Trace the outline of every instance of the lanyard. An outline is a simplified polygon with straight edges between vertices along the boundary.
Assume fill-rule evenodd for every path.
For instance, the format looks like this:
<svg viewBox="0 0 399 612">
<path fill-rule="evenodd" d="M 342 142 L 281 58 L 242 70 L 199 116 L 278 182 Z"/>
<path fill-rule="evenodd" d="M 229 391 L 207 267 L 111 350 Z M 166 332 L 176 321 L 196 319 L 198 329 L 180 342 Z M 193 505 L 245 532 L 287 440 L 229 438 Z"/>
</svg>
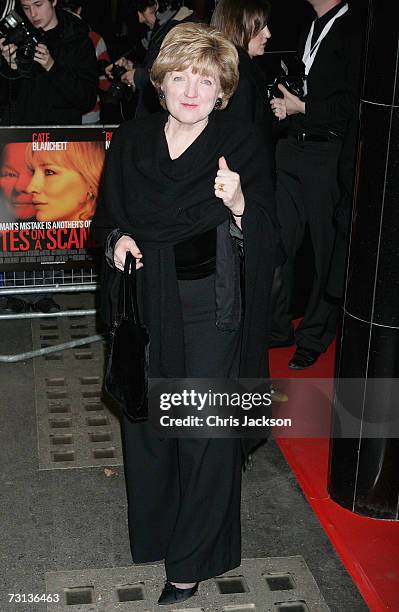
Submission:
<svg viewBox="0 0 399 612">
<path fill-rule="evenodd" d="M 306 43 L 303 56 L 303 62 L 305 66 L 305 75 L 307 76 L 309 73 L 315 58 L 320 45 L 322 41 L 326 36 L 330 30 L 336 20 L 348 11 L 348 4 L 345 4 L 327 23 L 320 34 L 320 35 L 315 44 L 311 48 L 311 43 L 313 35 L 315 21 L 313 21 Z"/>
</svg>

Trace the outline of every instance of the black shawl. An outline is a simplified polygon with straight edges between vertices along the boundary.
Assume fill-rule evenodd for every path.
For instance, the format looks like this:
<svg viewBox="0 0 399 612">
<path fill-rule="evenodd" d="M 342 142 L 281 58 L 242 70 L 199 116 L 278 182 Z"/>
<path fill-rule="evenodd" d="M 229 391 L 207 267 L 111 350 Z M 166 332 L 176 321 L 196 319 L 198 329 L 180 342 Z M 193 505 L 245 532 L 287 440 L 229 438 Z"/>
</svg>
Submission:
<svg viewBox="0 0 399 612">
<path fill-rule="evenodd" d="M 252 126 L 230 120 L 220 111 L 216 111 L 210 116 L 208 125 L 191 146 L 176 160 L 170 160 L 164 130 L 167 114 L 160 113 L 147 118 L 124 123 L 115 133 L 107 156 L 100 199 L 93 225 L 96 238 L 104 245 L 109 234 L 116 228 L 133 236 L 142 252 L 144 266 L 139 272 L 139 298 L 144 320 L 151 333 L 150 362 L 150 375 L 154 377 L 181 377 L 185 375 L 182 320 L 175 266 L 173 245 L 224 223 L 229 217 L 228 208 L 214 194 L 214 183 L 220 156 L 225 156 L 230 169 L 240 174 L 246 206 L 242 222 L 245 245 L 245 309 L 240 369 L 240 377 L 263 377 L 266 367 L 268 302 L 274 266 L 276 242 L 278 234 L 269 159 L 262 140 L 257 137 Z M 106 265 L 102 284 L 107 321 L 112 321 L 120 274 Z"/>
</svg>

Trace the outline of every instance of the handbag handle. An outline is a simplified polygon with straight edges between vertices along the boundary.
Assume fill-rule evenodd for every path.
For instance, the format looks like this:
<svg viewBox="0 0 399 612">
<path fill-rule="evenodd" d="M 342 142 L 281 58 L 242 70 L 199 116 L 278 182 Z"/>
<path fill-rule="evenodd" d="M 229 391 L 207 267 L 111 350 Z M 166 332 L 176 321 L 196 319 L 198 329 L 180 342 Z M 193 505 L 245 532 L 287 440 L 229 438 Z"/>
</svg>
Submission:
<svg viewBox="0 0 399 612">
<path fill-rule="evenodd" d="M 137 324 L 140 324 L 140 319 L 138 307 L 137 296 L 136 277 L 137 279 L 136 260 L 130 251 L 127 251 L 125 261 L 121 290 L 121 302 L 122 317 L 130 320 Z"/>
</svg>

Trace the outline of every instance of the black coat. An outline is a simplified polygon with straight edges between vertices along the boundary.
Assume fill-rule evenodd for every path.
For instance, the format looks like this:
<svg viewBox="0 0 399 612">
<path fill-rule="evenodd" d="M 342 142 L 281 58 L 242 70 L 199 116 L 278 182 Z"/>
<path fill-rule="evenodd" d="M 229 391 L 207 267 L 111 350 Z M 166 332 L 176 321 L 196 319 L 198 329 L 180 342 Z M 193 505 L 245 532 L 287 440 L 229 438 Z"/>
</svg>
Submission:
<svg viewBox="0 0 399 612">
<path fill-rule="evenodd" d="M 230 100 L 227 107 L 224 112 L 231 118 L 238 121 L 243 120 L 248 122 L 254 124 L 258 134 L 264 141 L 269 150 L 272 151 L 272 135 L 273 115 L 268 101 L 266 95 L 267 82 L 264 74 L 254 59 L 252 59 L 244 50 L 237 48 L 239 59 L 239 83 L 236 91 Z"/>
<path fill-rule="evenodd" d="M 265 375 L 267 363 L 267 327 L 269 296 L 274 267 L 275 252 L 278 235 L 273 188 L 267 151 L 250 124 L 232 122 L 220 112 L 215 111 L 210 117 L 208 125 L 192 145 L 177 160 L 161 165 L 160 159 L 166 145 L 164 126 L 167 116 L 160 113 L 147 118 L 124 123 L 115 134 L 107 157 L 101 194 L 93 224 L 95 235 L 104 245 L 110 233 L 117 228 L 135 238 L 143 255 L 144 268 L 138 274 L 140 299 L 143 311 L 143 318 L 151 333 L 150 374 L 154 377 L 180 377 L 185 375 L 182 318 L 178 292 L 173 245 L 222 224 L 229 219 L 228 210 L 214 193 L 214 183 L 220 156 L 225 156 L 230 169 L 239 173 L 246 204 L 245 213 L 242 220 L 245 248 L 245 309 L 240 370 L 241 377 L 260 377 Z M 106 266 L 102 285 L 106 307 L 106 318 L 112 321 L 120 277 L 119 273 Z"/>
<path fill-rule="evenodd" d="M 94 48 L 88 36 L 88 27 L 79 19 L 64 10 L 56 12 L 59 22 L 56 27 L 45 32 L 43 42 L 47 45 L 55 63 L 48 72 L 35 62 L 33 66 L 33 78 L 23 78 L 11 81 L 11 106 L 3 119 L 3 125 L 31 125 L 35 126 L 62 125 L 79 125 L 82 121 L 82 115 L 92 109 L 96 101 L 98 81 L 97 61 Z M 17 72 L 10 69 L 8 73 L 14 80 Z"/>
<path fill-rule="evenodd" d="M 237 47 L 239 58 L 239 81 L 236 91 L 232 97 L 223 113 L 232 120 L 248 122 L 252 124 L 259 138 L 263 140 L 268 152 L 268 159 L 270 159 L 268 171 L 271 170 L 273 177 L 275 169 L 275 157 L 274 134 L 273 123 L 274 119 L 269 102 L 267 98 L 267 81 L 265 75 L 254 59 L 253 59 L 242 49 Z M 276 252 L 276 259 L 275 263 L 276 267 L 285 261 L 286 257 L 281 241 Z"/>
</svg>

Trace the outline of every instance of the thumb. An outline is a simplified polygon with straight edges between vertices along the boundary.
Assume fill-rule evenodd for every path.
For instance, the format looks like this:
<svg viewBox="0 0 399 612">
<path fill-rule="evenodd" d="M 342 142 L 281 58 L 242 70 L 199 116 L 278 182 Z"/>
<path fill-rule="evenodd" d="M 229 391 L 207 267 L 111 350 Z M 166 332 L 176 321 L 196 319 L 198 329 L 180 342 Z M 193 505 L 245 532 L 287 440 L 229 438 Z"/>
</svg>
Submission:
<svg viewBox="0 0 399 612">
<path fill-rule="evenodd" d="M 219 164 L 219 169 L 222 170 L 229 170 L 226 160 L 224 156 L 223 156 L 218 159 Z"/>
<path fill-rule="evenodd" d="M 279 85 L 278 83 L 278 89 L 285 95 L 283 96 L 290 95 L 290 92 L 280 83 Z"/>
</svg>

